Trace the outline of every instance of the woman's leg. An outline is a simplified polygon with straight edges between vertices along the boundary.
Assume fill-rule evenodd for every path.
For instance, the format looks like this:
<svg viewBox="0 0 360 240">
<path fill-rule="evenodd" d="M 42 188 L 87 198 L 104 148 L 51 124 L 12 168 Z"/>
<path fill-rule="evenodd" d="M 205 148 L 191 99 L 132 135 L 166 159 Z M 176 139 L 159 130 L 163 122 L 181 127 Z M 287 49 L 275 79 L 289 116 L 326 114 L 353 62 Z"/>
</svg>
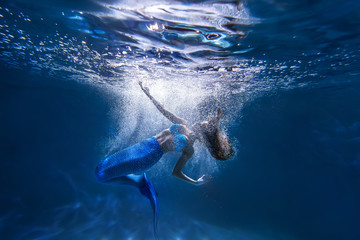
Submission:
<svg viewBox="0 0 360 240">
<path fill-rule="evenodd" d="M 117 178 L 128 176 L 119 180 L 132 185 L 138 183 L 138 177 L 133 173 L 140 173 L 144 172 L 153 165 L 160 160 L 163 154 L 161 147 L 154 136 L 134 145 L 117 152 L 109 156 L 102 161 L 96 168 L 96 177 L 97 181 L 101 183 L 105 183 Z"/>
</svg>

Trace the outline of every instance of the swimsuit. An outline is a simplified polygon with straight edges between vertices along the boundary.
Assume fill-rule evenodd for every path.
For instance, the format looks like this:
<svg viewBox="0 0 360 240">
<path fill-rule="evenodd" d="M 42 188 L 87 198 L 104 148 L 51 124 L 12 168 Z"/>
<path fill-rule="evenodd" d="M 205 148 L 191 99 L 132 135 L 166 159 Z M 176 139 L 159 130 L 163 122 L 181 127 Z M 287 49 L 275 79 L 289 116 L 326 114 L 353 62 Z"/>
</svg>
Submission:
<svg viewBox="0 0 360 240">
<path fill-rule="evenodd" d="M 175 124 L 171 126 L 169 130 L 174 134 L 174 138 L 175 150 L 176 151 L 178 152 L 182 150 L 186 147 L 187 143 L 186 137 L 182 134 L 178 133 L 180 132 L 181 125 L 179 124 Z"/>
</svg>

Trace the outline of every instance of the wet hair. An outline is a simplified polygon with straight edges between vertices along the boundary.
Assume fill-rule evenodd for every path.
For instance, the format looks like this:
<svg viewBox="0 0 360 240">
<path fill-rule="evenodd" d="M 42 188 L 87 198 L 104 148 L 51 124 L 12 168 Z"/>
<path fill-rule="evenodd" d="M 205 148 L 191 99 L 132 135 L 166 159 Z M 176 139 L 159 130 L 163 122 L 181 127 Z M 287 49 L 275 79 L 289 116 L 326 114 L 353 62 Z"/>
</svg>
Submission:
<svg viewBox="0 0 360 240">
<path fill-rule="evenodd" d="M 193 130 L 199 134 L 200 140 L 208 149 L 210 153 L 215 159 L 224 161 L 230 158 L 234 153 L 231 143 L 230 139 L 226 136 L 220 133 L 219 129 L 219 125 L 220 115 L 222 113 L 220 108 L 218 108 L 218 115 L 206 122 L 198 123 L 194 125 Z"/>
</svg>

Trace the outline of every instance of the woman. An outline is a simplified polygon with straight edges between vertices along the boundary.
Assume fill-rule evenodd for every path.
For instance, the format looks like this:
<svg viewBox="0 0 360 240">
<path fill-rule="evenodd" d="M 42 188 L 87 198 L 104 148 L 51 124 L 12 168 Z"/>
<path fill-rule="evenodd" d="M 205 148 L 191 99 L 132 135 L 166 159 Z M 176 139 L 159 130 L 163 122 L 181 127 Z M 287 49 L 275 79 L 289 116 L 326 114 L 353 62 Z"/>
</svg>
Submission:
<svg viewBox="0 0 360 240">
<path fill-rule="evenodd" d="M 156 235 L 157 214 L 159 209 L 157 195 L 151 183 L 144 172 L 149 168 L 159 161 L 164 153 L 176 151 L 182 153 L 173 170 L 172 175 L 180 179 L 193 184 L 198 185 L 205 183 L 210 178 L 203 174 L 199 179 L 195 180 L 191 178 L 182 172 L 184 166 L 194 153 L 193 143 L 198 140 L 205 145 L 213 157 L 218 160 L 226 160 L 232 156 L 234 152 L 231 146 L 230 140 L 219 132 L 219 123 L 221 111 L 218 107 L 218 115 L 208 121 L 196 123 L 190 127 L 187 122 L 168 111 L 156 100 L 150 94 L 149 89 L 145 87 L 139 82 L 140 87 L 162 114 L 174 124 L 168 129 L 164 130 L 155 136 L 144 140 L 141 142 L 127 148 L 119 151 L 109 156 L 98 165 L 96 169 L 96 173 L 97 181 L 101 183 L 117 183 L 130 185 L 138 187 L 141 193 L 149 199 L 154 212 L 154 230 Z M 142 173 L 142 175 L 135 175 Z"/>
</svg>

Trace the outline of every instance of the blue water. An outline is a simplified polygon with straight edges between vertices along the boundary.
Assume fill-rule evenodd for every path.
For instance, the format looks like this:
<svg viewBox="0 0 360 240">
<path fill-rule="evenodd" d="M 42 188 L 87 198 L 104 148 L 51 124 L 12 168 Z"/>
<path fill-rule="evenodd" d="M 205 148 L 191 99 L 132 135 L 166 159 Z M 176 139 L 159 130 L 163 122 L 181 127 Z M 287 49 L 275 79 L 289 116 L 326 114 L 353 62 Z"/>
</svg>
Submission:
<svg viewBox="0 0 360 240">
<path fill-rule="evenodd" d="M 179 154 L 167 154 L 148 173 L 160 197 L 159 238 L 179 240 L 238 240 L 322 240 L 360 240 L 360 2 L 356 0 L 329 0 L 303 1 L 273 0 L 223 1 L 167 1 L 163 0 L 137 1 L 90 0 L 74 1 L 59 0 L 47 1 L 1 0 L 0 6 L 0 173 L 1 182 L 0 203 L 0 239 L 153 239 L 151 207 L 147 200 L 131 187 L 101 185 L 95 182 L 94 168 L 106 155 L 156 134 L 170 125 L 140 90 L 137 81 L 142 80 L 154 96 L 170 110 L 191 122 L 204 120 L 216 113 L 216 108 L 221 107 L 225 116 L 221 125 L 234 144 L 236 155 L 226 162 L 216 162 L 202 146 L 196 145 L 196 153 L 185 169 L 186 173 L 195 178 L 205 174 L 212 175 L 212 181 L 198 188 L 170 176 Z"/>
</svg>

